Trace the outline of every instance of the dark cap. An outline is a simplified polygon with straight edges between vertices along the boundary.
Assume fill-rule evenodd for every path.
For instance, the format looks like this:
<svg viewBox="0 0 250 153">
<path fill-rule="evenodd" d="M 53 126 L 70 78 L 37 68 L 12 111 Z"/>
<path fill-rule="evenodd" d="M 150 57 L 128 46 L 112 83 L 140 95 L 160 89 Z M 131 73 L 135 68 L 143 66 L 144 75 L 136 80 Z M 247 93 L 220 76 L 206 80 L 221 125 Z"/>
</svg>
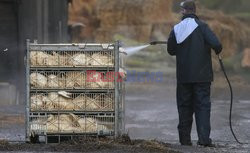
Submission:
<svg viewBox="0 0 250 153">
<path fill-rule="evenodd" d="M 194 11 L 196 10 L 196 6 L 194 0 L 186 0 L 180 3 L 180 7 L 187 10 Z"/>
</svg>

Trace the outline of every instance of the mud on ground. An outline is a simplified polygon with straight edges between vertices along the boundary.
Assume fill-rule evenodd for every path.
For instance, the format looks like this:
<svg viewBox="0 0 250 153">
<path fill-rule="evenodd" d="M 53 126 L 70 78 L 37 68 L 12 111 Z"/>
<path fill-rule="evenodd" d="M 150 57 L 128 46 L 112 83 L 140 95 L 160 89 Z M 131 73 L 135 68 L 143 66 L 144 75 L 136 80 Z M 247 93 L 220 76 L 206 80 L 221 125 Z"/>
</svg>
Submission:
<svg viewBox="0 0 250 153">
<path fill-rule="evenodd" d="M 120 138 L 119 138 L 115 141 L 112 139 L 102 138 L 97 140 L 95 137 L 95 139 L 91 138 L 78 140 L 72 140 L 58 144 L 39 144 L 17 143 L 12 143 L 12 144 L 5 140 L 0 141 L 0 151 L 4 151 L 10 152 L 8 151 L 20 152 L 18 151 L 27 152 L 80 152 L 99 153 L 97 152 L 106 153 L 129 153 L 133 152 L 140 153 L 178 153 L 178 151 L 174 151 L 169 148 L 169 144 L 163 143 L 156 141 L 134 140 L 130 140 L 129 136 L 124 136 Z"/>
</svg>

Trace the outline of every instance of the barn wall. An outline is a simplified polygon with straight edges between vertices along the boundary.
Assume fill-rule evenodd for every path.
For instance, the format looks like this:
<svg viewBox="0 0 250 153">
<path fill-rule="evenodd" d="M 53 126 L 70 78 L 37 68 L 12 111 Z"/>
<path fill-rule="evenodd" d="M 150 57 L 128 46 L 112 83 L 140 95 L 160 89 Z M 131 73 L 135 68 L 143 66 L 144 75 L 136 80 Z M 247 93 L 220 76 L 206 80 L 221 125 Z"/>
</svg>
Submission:
<svg viewBox="0 0 250 153">
<path fill-rule="evenodd" d="M 31 41 L 36 40 L 40 43 L 58 43 L 67 42 L 68 38 L 68 30 L 67 26 L 68 16 L 68 0 L 0 0 L 0 55 L 0 82 L 8 82 L 15 85 L 20 93 L 21 101 L 23 101 L 25 94 L 25 73 L 24 58 L 26 54 L 26 39 L 30 39 Z M 8 48 L 8 52 L 3 52 L 4 48 Z"/>
<path fill-rule="evenodd" d="M 18 40 L 18 34 L 17 17 L 16 6 L 14 2 L 14 1 L 9 0 L 11 1 L 0 1 L 0 52 L 0 82 L 3 82 L 3 80 L 8 80 L 12 81 L 14 80 L 11 76 L 15 75 L 14 74 L 14 70 L 13 70 L 17 64 L 17 57 L 15 56 L 11 56 L 16 53 Z M 7 48 L 6 52 L 3 51 Z"/>
</svg>

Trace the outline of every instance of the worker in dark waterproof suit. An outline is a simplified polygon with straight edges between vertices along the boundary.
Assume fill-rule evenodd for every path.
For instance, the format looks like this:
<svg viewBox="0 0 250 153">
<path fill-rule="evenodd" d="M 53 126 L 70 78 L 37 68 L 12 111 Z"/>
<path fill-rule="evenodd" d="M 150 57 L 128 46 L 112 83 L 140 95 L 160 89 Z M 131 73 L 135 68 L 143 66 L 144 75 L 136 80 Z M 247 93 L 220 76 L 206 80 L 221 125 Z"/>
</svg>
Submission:
<svg viewBox="0 0 250 153">
<path fill-rule="evenodd" d="M 182 145 L 192 145 L 190 135 L 192 126 L 193 118 L 193 114 L 195 114 L 196 125 L 197 129 L 198 137 L 198 145 L 207 146 L 213 147 L 212 142 L 210 138 L 210 114 L 211 110 L 210 93 L 210 87 L 213 80 L 213 74 L 211 56 L 211 49 L 214 49 L 215 53 L 218 54 L 222 51 L 222 46 L 215 35 L 210 29 L 207 24 L 199 20 L 199 18 L 195 15 L 196 11 L 196 7 L 194 1 L 189 0 L 181 3 L 182 14 L 183 14 L 182 20 L 179 24 L 175 25 L 173 30 L 171 32 L 168 41 L 168 53 L 173 56 L 176 55 L 177 65 L 177 103 L 179 118 L 178 130 L 179 132 L 179 140 Z"/>
</svg>

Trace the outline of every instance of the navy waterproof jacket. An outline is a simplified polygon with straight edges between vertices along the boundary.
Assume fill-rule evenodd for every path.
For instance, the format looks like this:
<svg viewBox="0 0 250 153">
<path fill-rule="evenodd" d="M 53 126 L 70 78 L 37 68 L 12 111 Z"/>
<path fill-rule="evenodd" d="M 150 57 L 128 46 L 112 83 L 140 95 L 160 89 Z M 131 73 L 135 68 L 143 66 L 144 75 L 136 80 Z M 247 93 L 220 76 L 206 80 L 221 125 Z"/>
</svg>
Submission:
<svg viewBox="0 0 250 153">
<path fill-rule="evenodd" d="M 169 36 L 168 43 L 168 53 L 173 56 L 176 56 L 177 68 L 177 83 L 190 83 L 209 82 L 213 81 L 213 75 L 211 53 L 211 49 L 214 49 L 215 53 L 218 54 L 222 51 L 222 46 L 215 34 L 211 30 L 208 25 L 203 22 L 199 20 L 197 16 L 193 14 L 189 14 L 184 16 L 179 24 L 175 25 Z"/>
</svg>

